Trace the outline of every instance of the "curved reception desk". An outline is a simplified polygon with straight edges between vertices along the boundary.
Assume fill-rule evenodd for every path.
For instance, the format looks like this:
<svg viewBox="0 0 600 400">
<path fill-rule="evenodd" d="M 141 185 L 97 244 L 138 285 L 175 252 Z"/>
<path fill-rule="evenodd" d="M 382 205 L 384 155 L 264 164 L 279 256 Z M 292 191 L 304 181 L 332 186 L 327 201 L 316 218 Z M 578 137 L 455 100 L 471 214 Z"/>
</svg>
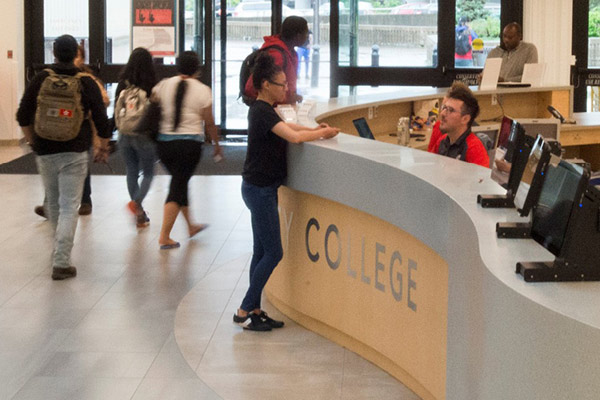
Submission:
<svg viewBox="0 0 600 400">
<path fill-rule="evenodd" d="M 423 399 L 596 399 L 600 391 L 600 282 L 556 283 L 527 283 L 514 271 L 517 261 L 552 261 L 555 257 L 531 239 L 518 240 L 496 239 L 495 223 L 521 221 L 514 209 L 482 209 L 476 202 L 477 194 L 500 194 L 504 191 L 490 179 L 490 169 L 400 146 L 340 133 L 335 139 L 289 146 L 289 176 L 286 186 L 280 189 L 280 213 L 285 257 L 273 274 L 265 291 L 270 301 L 292 319 L 365 357 L 403 382 Z"/>
</svg>

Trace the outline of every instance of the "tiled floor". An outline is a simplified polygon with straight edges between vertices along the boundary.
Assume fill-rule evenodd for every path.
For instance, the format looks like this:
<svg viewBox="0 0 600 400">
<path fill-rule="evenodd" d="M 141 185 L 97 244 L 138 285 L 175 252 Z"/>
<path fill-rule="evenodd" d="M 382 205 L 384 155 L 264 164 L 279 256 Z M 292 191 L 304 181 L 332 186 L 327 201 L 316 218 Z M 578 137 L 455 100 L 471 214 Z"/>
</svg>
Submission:
<svg viewBox="0 0 600 400">
<path fill-rule="evenodd" d="M 239 194 L 240 177 L 195 176 L 190 183 L 192 211 L 199 221 L 211 223 L 210 228 L 189 240 L 182 220 L 176 222 L 173 237 L 182 243 L 180 250 L 158 251 L 157 241 L 169 177 L 158 176 L 145 203 L 152 221 L 148 228 L 138 231 L 124 208 L 127 198 L 124 176 L 92 176 L 94 210 L 92 215 L 80 218 L 73 255 L 79 274 L 75 279 L 59 282 L 50 280 L 49 260 L 51 241 L 48 223 L 31 211 L 44 198 L 39 176 L 0 175 L 2 197 L 0 242 L 0 399 L 144 399 L 417 399 L 415 395 L 393 378 L 349 351 L 299 326 L 285 317 L 286 328 L 268 333 L 245 332 L 231 323 L 231 316 L 240 302 L 247 285 L 247 266 L 251 253 L 251 236 L 248 213 Z M 282 316 L 267 303 L 264 307 L 274 316 Z M 0 162 L 10 159 L 0 147 Z"/>
</svg>

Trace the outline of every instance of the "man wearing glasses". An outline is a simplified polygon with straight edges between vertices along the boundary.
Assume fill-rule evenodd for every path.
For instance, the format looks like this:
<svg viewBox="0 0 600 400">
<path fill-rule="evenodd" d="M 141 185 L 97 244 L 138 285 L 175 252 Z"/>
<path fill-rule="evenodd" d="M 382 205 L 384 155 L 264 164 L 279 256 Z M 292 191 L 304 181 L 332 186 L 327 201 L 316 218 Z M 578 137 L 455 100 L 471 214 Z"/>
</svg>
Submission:
<svg viewBox="0 0 600 400">
<path fill-rule="evenodd" d="M 471 132 L 471 127 L 475 119 L 479 113 L 479 106 L 477 101 L 468 87 L 461 82 L 455 82 L 447 93 L 446 98 L 440 110 L 440 130 L 442 135 L 430 151 L 431 152 L 486 167 L 489 167 L 489 157 L 487 151 L 478 137 Z"/>
</svg>

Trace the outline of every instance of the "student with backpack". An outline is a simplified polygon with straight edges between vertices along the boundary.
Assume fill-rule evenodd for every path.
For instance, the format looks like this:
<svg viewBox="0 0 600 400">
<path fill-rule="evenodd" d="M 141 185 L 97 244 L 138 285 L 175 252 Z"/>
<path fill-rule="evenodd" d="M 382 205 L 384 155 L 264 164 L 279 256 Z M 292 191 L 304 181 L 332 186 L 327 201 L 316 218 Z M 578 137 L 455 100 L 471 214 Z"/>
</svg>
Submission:
<svg viewBox="0 0 600 400">
<path fill-rule="evenodd" d="M 473 65 L 472 43 L 474 39 L 478 38 L 478 35 L 468 26 L 469 20 L 465 15 L 459 18 L 459 23 L 455 30 L 455 67 L 472 67 Z"/>
<path fill-rule="evenodd" d="M 281 104 L 295 104 L 302 101 L 302 96 L 297 94 L 297 84 L 298 58 L 294 48 L 302 45 L 307 42 L 309 33 L 308 24 L 305 18 L 297 16 L 289 16 L 282 22 L 281 34 L 270 36 L 265 36 L 263 45 L 259 50 L 254 52 L 247 57 L 242 64 L 240 72 L 240 96 L 244 102 L 249 105 L 256 99 L 258 92 L 254 87 L 252 81 L 251 72 L 255 60 L 258 55 L 266 52 L 273 58 L 276 65 L 283 69 L 288 85 L 285 98 Z"/>
<path fill-rule="evenodd" d="M 48 218 L 54 230 L 54 247 L 52 257 L 52 279 L 60 280 L 76 276 L 77 270 L 71 263 L 71 252 L 78 219 L 78 207 L 81 200 L 84 182 L 88 169 L 88 151 L 92 143 L 92 132 L 90 120 L 85 118 L 89 113 L 100 138 L 100 146 L 95 152 L 95 161 L 106 161 L 108 154 L 108 142 L 110 134 L 106 112 L 100 91 L 93 79 L 88 76 L 82 76 L 79 69 L 72 63 L 78 52 L 78 42 L 70 35 L 62 35 L 54 41 L 54 54 L 58 62 L 37 74 L 26 89 L 21 100 L 17 115 L 18 122 L 28 143 L 36 154 L 36 161 L 44 186 L 47 203 Z"/>
<path fill-rule="evenodd" d="M 78 52 L 76 57 L 73 62 L 76 67 L 80 69 L 81 72 L 81 76 L 90 76 L 96 83 L 101 92 L 103 101 L 106 108 L 110 104 L 110 100 L 104 87 L 104 83 L 97 77 L 93 73 L 92 69 L 85 65 L 85 48 L 81 43 L 78 47 Z M 80 206 L 79 207 L 78 214 L 83 216 L 91 214 L 92 210 L 91 189 L 91 175 L 88 167 L 88 172 L 84 184 L 83 192 Z M 34 207 L 34 212 L 41 217 L 47 218 L 46 211 L 45 212 L 46 199 L 44 199 L 44 205 Z M 100 145 L 95 126 L 91 122 L 93 147 L 98 148 Z"/>
<path fill-rule="evenodd" d="M 149 223 L 149 219 L 143 208 L 142 203 L 149 190 L 154 174 L 154 167 L 157 159 L 155 143 L 146 135 L 140 133 L 136 129 L 149 105 L 150 94 L 157 81 L 154 65 L 151 54 L 145 49 L 140 47 L 133 50 L 126 65 L 121 73 L 115 94 L 114 121 L 119 133 L 118 145 L 126 165 L 126 174 L 127 186 L 131 201 L 127 205 L 128 210 L 135 216 L 135 223 L 138 228 L 146 227 Z M 140 170 L 143 176 L 140 184 L 139 180 Z"/>
</svg>

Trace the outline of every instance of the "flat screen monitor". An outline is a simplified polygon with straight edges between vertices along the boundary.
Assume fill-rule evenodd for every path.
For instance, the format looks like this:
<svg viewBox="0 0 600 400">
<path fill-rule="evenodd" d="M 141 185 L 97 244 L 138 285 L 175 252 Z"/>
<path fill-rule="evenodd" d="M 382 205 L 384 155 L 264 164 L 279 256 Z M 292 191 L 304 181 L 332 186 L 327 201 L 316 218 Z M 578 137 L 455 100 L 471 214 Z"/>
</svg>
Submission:
<svg viewBox="0 0 600 400">
<path fill-rule="evenodd" d="M 540 135 L 546 139 L 553 139 L 560 142 L 560 121 L 554 118 L 546 119 L 523 119 L 519 118 L 518 121 L 524 129 L 527 135 L 534 137 Z"/>
<path fill-rule="evenodd" d="M 516 192 L 521 179 L 522 174 L 533 144 L 534 139 L 526 135 L 525 131 L 518 122 L 512 121 L 510 127 L 510 131 L 504 148 L 498 145 L 494 159 L 495 159 L 492 169 L 491 178 L 507 189 L 509 196 L 513 196 Z M 503 129 L 501 126 L 501 133 Z"/>
<path fill-rule="evenodd" d="M 550 153 L 549 146 L 545 144 L 543 137 L 538 135 L 529 154 L 527 162 L 523 171 L 521 179 L 515 194 L 514 203 L 521 216 L 527 216 L 533 206 L 537 203 L 543 182 L 548 163 L 550 160 Z M 555 162 L 558 163 L 559 158 L 555 156 Z"/>
<path fill-rule="evenodd" d="M 500 129 L 497 144 L 497 146 L 506 149 L 510 135 L 513 122 L 511 118 L 504 116 L 500 125 Z"/>
<path fill-rule="evenodd" d="M 588 183 L 589 176 L 584 169 L 580 166 L 561 160 L 556 167 L 550 166 L 547 171 L 538 202 L 533 212 L 531 237 L 556 256 L 560 257 L 568 226 L 572 215 L 580 205 L 580 198 Z"/>
<path fill-rule="evenodd" d="M 360 117 L 362 118 L 355 119 L 354 118 L 353 123 L 358 133 L 361 137 L 374 140 L 375 139 L 371 130 L 366 120 L 367 119 Z"/>
</svg>

